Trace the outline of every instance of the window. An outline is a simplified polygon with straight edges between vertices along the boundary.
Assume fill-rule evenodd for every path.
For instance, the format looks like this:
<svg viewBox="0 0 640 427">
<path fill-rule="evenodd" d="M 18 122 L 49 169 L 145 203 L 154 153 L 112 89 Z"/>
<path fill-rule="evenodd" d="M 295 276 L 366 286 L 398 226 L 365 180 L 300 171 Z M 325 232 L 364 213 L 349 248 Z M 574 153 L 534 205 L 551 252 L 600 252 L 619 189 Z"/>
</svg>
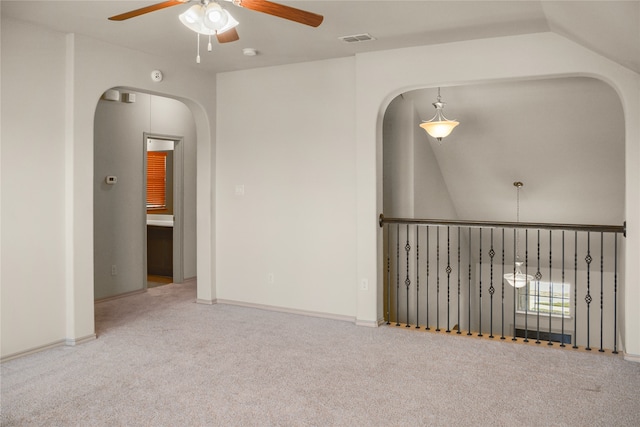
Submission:
<svg viewBox="0 0 640 427">
<path fill-rule="evenodd" d="M 571 313 L 570 300 L 570 293 L 571 285 L 568 283 L 554 283 L 532 280 L 528 286 L 518 289 L 518 311 L 521 312 L 537 313 L 556 316 L 570 317 Z"/>
<path fill-rule="evenodd" d="M 151 151 L 147 152 L 147 209 L 166 209 L 166 168 L 167 152 Z"/>
</svg>

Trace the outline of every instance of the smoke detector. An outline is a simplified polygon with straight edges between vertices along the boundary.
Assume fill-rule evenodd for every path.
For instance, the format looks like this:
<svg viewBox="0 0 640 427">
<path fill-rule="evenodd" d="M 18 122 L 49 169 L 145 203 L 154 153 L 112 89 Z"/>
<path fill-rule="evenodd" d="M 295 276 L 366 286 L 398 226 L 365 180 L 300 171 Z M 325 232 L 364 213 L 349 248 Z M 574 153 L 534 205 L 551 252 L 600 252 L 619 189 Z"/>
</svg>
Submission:
<svg viewBox="0 0 640 427">
<path fill-rule="evenodd" d="M 248 56 L 256 56 L 258 52 L 257 51 L 256 49 L 252 48 L 244 48 L 243 51 L 243 55 Z"/>
</svg>

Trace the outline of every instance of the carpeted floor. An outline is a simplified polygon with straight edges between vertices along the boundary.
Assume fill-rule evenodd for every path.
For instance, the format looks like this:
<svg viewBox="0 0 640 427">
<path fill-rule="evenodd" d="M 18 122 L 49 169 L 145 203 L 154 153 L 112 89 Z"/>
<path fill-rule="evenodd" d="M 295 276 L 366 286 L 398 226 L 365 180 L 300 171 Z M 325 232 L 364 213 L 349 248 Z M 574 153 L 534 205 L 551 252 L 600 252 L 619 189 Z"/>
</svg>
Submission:
<svg viewBox="0 0 640 427">
<path fill-rule="evenodd" d="M 143 294 L 96 304 L 97 340 L 74 347 L 61 347 L 6 362 L 1 365 L 2 393 L 1 426 L 420 426 L 636 426 L 640 425 L 640 364 L 626 362 L 620 357 L 529 346 L 451 335 L 412 331 L 397 327 L 364 328 L 345 322 L 225 305 L 201 305 L 195 303 L 195 283 L 156 287 Z"/>
</svg>

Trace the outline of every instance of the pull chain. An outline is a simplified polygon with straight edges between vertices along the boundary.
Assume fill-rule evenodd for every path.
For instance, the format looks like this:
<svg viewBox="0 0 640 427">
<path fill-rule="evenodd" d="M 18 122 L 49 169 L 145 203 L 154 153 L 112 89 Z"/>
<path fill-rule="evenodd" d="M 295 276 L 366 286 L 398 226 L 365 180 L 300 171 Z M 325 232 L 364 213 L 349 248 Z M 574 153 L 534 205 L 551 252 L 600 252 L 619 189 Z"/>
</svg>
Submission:
<svg viewBox="0 0 640 427">
<path fill-rule="evenodd" d="M 200 33 L 197 33 L 197 53 L 196 62 L 199 64 L 201 62 L 200 53 Z"/>
</svg>

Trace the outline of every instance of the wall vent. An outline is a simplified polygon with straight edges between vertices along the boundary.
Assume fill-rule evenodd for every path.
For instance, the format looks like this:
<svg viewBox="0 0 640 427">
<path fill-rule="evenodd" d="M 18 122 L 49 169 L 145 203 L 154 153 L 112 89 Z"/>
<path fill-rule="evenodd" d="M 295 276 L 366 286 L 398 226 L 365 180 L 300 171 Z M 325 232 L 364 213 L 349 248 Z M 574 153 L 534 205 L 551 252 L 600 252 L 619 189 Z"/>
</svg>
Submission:
<svg viewBox="0 0 640 427">
<path fill-rule="evenodd" d="M 340 40 L 347 43 L 351 43 L 367 41 L 375 40 L 376 39 L 369 34 L 367 33 L 363 33 L 365 34 L 361 34 L 344 36 L 339 37 Z"/>
</svg>

